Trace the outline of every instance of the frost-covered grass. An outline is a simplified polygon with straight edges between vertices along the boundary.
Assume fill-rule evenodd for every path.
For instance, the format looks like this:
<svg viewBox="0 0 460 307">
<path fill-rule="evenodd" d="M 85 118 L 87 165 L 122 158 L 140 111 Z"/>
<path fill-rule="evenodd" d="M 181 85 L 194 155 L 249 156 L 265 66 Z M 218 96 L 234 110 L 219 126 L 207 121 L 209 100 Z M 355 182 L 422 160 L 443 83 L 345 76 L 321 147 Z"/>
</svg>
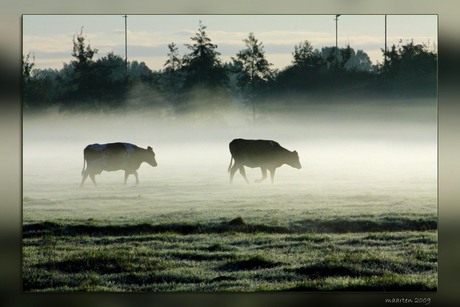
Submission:
<svg viewBox="0 0 460 307">
<path fill-rule="evenodd" d="M 128 291 L 144 292 L 157 291 L 235 291 L 239 292 L 254 291 L 366 290 L 387 291 L 437 290 L 437 233 L 435 229 L 338 233 L 297 232 L 293 229 L 269 228 L 247 224 L 233 225 L 229 223 L 213 225 L 203 224 L 190 227 L 164 224 L 159 227 L 143 224 L 99 226 L 59 224 L 50 223 L 28 224 L 24 225 L 24 291 Z M 425 222 L 430 225 L 430 219 L 426 217 Z"/>
<path fill-rule="evenodd" d="M 362 291 L 367 290 L 384 291 L 437 290 L 437 213 L 435 200 L 428 195 L 397 201 L 402 196 L 360 195 L 352 196 L 356 191 L 323 199 L 313 193 L 304 198 L 300 189 L 282 195 L 285 187 L 268 185 L 249 188 L 244 184 L 231 186 L 221 185 L 222 192 L 209 193 L 201 203 L 194 197 L 184 195 L 171 198 L 170 205 L 154 198 L 156 194 L 145 193 L 145 188 L 120 185 L 120 189 L 112 191 L 112 187 L 87 187 L 72 194 L 66 193 L 53 199 L 41 199 L 24 195 L 23 256 L 24 291 L 133 291 L 137 292 L 166 291 L 244 292 L 249 291 Z M 230 194 L 235 194 L 231 200 L 217 202 Z M 281 198 L 291 199 L 284 205 Z M 261 189 L 255 197 L 255 189 Z"/>
</svg>

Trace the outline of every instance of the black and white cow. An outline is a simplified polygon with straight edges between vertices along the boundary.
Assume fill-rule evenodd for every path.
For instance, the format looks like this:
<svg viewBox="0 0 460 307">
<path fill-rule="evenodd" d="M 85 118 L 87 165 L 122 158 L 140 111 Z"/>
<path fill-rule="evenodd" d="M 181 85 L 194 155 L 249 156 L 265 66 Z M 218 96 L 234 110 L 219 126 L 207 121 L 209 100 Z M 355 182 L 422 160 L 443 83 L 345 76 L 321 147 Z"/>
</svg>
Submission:
<svg viewBox="0 0 460 307">
<path fill-rule="evenodd" d="M 146 162 L 153 167 L 157 167 L 157 163 L 155 159 L 155 154 L 150 146 L 146 149 L 141 148 L 133 144 L 117 142 L 119 143 L 95 144 L 88 145 L 84 150 L 84 161 L 83 165 L 81 186 L 83 186 L 87 177 L 90 177 L 94 185 L 96 185 L 95 176 L 99 174 L 103 171 L 111 171 L 124 170 L 125 172 L 124 181 L 125 185 L 128 177 L 131 173 L 135 176 L 137 185 L 139 183 L 137 170 L 138 170 L 142 162 Z M 86 163 L 86 170 L 85 167 L 85 161 Z"/>
<path fill-rule="evenodd" d="M 260 182 L 266 179 L 268 169 L 270 172 L 272 184 L 274 181 L 274 177 L 276 169 L 284 164 L 286 164 L 297 169 L 301 169 L 298 153 L 295 151 L 292 152 L 280 146 L 277 142 L 269 140 L 257 140 L 235 139 L 228 145 L 232 156 L 228 170 L 230 174 L 230 182 L 231 184 L 235 173 L 238 169 L 248 184 L 249 183 L 245 172 L 244 165 L 253 168 L 260 167 L 262 172 L 262 178 L 255 182 Z M 233 159 L 235 163 L 232 167 L 232 164 Z"/>
</svg>

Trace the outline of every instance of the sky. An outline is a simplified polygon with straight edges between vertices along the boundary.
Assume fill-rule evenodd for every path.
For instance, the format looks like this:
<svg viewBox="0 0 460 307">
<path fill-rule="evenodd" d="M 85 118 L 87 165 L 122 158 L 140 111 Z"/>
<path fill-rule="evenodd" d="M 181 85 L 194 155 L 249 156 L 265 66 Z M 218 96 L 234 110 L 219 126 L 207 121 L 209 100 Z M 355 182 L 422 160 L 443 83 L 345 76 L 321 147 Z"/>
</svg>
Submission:
<svg viewBox="0 0 460 307">
<path fill-rule="evenodd" d="M 145 62 L 151 70 L 161 70 L 167 59 L 168 45 L 173 42 L 179 47 L 180 56 L 190 52 L 184 45 L 192 43 L 191 39 L 197 32 L 200 20 L 207 27 L 206 32 L 212 43 L 217 44 L 222 62 L 227 62 L 245 47 L 243 40 L 252 32 L 258 41 L 263 43 L 266 58 L 276 69 L 282 69 L 291 64 L 294 47 L 303 41 L 308 40 L 316 50 L 326 46 L 336 46 L 336 26 L 335 15 L 127 15 L 128 61 Z M 112 52 L 125 58 L 125 20 L 122 15 L 23 15 L 23 55 L 31 54 L 34 58 L 35 68 L 43 69 L 47 68 L 58 69 L 62 68 L 64 63 L 70 63 L 74 36 L 82 31 L 91 47 L 98 50 L 96 59 Z M 344 47 L 349 44 L 352 48 L 366 52 L 374 64 L 383 60 L 381 51 L 384 47 L 385 37 L 385 15 L 340 15 L 337 20 L 338 47 Z M 437 48 L 438 38 L 438 22 L 437 15 L 387 15 L 387 41 L 388 47 L 411 41 L 428 44 L 431 48 Z"/>
</svg>

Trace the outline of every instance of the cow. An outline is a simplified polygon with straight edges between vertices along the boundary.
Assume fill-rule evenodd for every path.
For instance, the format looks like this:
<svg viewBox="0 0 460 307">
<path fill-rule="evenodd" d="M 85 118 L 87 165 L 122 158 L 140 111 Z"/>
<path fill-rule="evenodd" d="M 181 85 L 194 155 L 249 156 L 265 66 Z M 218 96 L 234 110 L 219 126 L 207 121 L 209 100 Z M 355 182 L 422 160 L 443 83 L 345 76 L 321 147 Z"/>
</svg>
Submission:
<svg viewBox="0 0 460 307">
<path fill-rule="evenodd" d="M 84 159 L 83 163 L 81 187 L 83 186 L 87 177 L 90 177 L 94 185 L 97 185 L 95 179 L 95 175 L 99 175 L 103 171 L 112 171 L 123 170 L 125 171 L 124 184 L 126 184 L 129 175 L 132 174 L 136 177 L 136 184 L 139 183 L 137 170 L 144 161 L 154 167 L 158 166 L 155 158 L 155 154 L 150 146 L 146 149 L 137 146 L 133 144 L 118 142 L 117 143 L 97 144 L 91 144 L 85 147 L 84 152 Z"/>
<path fill-rule="evenodd" d="M 274 183 L 274 177 L 276 169 L 284 164 L 286 164 L 297 169 L 301 169 L 298 153 L 295 151 L 292 152 L 280 146 L 277 142 L 270 140 L 257 140 L 235 139 L 229 143 L 229 148 L 231 155 L 230 166 L 229 164 L 228 171 L 230 174 L 230 182 L 231 184 L 235 173 L 238 169 L 247 183 L 249 183 L 245 172 L 244 165 L 253 168 L 260 167 L 262 172 L 262 178 L 255 182 L 261 182 L 267 178 L 267 170 L 270 170 L 271 182 Z M 235 163 L 232 165 L 233 159 Z"/>
</svg>

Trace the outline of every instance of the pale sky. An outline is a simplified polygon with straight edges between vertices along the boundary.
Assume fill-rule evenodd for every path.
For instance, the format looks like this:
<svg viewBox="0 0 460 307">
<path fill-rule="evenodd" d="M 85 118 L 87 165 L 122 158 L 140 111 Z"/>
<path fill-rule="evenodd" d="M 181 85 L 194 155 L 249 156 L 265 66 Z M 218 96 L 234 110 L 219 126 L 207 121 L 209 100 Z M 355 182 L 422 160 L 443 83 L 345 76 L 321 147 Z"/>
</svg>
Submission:
<svg viewBox="0 0 460 307">
<path fill-rule="evenodd" d="M 309 40 L 315 49 L 320 49 L 325 46 L 335 46 L 336 28 L 335 15 L 128 15 L 128 61 L 145 62 L 151 70 L 158 70 L 162 68 L 167 59 L 168 44 L 174 42 L 179 48 L 180 56 L 190 52 L 183 44 L 192 43 L 191 37 L 197 32 L 200 19 L 206 27 L 206 31 L 212 43 L 217 44 L 223 62 L 229 61 L 239 51 L 245 48 L 243 41 L 251 31 L 259 41 L 263 43 L 266 57 L 269 62 L 274 64 L 274 68 L 282 69 L 291 63 L 294 46 L 305 40 Z M 72 37 L 83 28 L 83 32 L 92 48 L 98 49 L 97 58 L 112 52 L 124 58 L 125 54 L 125 25 L 123 15 L 23 15 L 23 54 L 33 53 L 35 57 L 35 67 L 59 69 L 72 60 Z M 340 15 L 338 22 L 338 45 L 343 48 L 348 44 L 356 50 L 364 50 L 375 64 L 382 61 L 381 51 L 384 47 L 385 31 L 385 15 Z M 388 47 L 399 42 L 405 43 L 412 40 L 416 43 L 424 43 L 437 48 L 438 40 L 438 20 L 436 15 L 387 15 L 387 35 Z"/>
</svg>

